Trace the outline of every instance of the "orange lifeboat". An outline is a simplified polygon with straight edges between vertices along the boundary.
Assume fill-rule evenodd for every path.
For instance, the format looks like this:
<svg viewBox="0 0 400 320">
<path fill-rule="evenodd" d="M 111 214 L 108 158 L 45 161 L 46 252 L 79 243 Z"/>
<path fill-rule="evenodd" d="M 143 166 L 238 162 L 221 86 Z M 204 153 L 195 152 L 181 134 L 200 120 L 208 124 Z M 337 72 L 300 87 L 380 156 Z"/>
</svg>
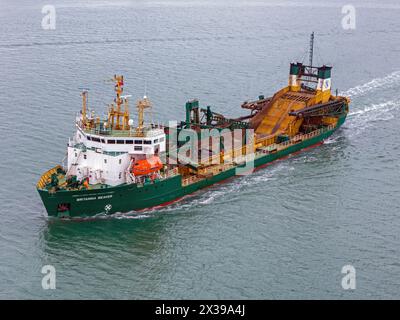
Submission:
<svg viewBox="0 0 400 320">
<path fill-rule="evenodd" d="M 133 165 L 132 170 L 131 170 L 133 174 L 137 176 L 144 175 L 148 175 L 156 172 L 160 170 L 163 166 L 162 162 L 158 156 L 154 156 L 152 157 L 147 159 L 139 160 Z"/>
</svg>

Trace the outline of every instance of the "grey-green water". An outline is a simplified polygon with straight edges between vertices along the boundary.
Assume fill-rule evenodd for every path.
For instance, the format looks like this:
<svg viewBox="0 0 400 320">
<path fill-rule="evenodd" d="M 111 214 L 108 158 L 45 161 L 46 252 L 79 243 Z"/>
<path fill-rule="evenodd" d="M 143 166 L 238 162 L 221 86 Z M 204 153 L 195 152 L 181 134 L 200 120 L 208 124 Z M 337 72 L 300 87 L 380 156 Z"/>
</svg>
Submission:
<svg viewBox="0 0 400 320">
<path fill-rule="evenodd" d="M 42 6 L 50 2 L 1 0 L 0 5 L 0 136 L 0 298 L 212 298 L 399 298 L 400 272 L 400 199 L 399 133 L 400 83 L 400 6 L 397 1 L 352 1 L 356 9 L 356 30 L 342 30 L 342 1 L 273 1 L 257 2 L 233 1 L 193 2 L 103 1 L 53 0 L 57 14 L 56 30 L 46 31 L 41 28 Z M 104 81 L 115 73 L 124 73 L 127 92 L 138 98 L 146 92 L 153 102 L 158 120 L 183 119 L 184 103 L 194 97 L 228 115 L 241 116 L 240 103 L 262 94 L 269 95 L 287 83 L 288 63 L 306 56 L 309 32 L 316 31 L 316 61 L 333 64 L 333 86 L 352 98 L 351 111 L 345 126 L 322 146 L 274 164 L 251 175 L 209 188 L 167 208 L 124 217 L 77 222 L 48 220 L 34 186 L 42 173 L 62 160 L 68 138 L 72 133 L 75 112 L 80 108 L 79 87 L 90 87 L 90 104 L 101 113 L 113 95 L 112 86 Z M 356 267 L 356 290 L 344 291 L 341 285 L 341 269 L 346 263 Z M 50 264 L 56 268 L 56 290 L 42 290 L 41 267 Z"/>
</svg>

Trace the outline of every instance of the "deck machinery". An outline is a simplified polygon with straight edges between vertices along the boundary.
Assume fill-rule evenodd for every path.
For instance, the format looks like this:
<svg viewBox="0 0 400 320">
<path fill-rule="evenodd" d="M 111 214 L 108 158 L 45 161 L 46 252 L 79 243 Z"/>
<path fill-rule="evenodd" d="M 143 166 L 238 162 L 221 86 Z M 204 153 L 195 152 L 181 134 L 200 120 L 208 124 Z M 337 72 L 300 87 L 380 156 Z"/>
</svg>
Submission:
<svg viewBox="0 0 400 320">
<path fill-rule="evenodd" d="M 128 96 L 123 96 L 124 78 L 116 74 L 113 79 L 116 96 L 104 120 L 88 109 L 88 90 L 82 91 L 82 109 L 76 118 L 76 132 L 68 142 L 66 163 L 55 167 L 44 173 L 37 184 L 37 189 L 49 215 L 59 217 L 89 216 L 138 210 L 170 203 L 198 190 L 234 176 L 251 161 L 253 168 L 260 167 L 292 153 L 321 143 L 338 129 L 345 121 L 349 108 L 349 98 L 331 94 L 331 77 L 332 67 L 324 65 L 315 68 L 312 61 L 314 36 L 312 35 L 310 49 L 310 60 L 308 64 L 290 63 L 289 84 L 270 97 L 259 96 L 257 100 L 245 102 L 240 106 L 250 114 L 235 118 L 229 118 L 212 110 L 211 106 L 201 107 L 198 100 L 188 101 L 185 106 L 186 118 L 175 127 L 145 123 L 143 114 L 153 106 L 146 96 L 137 102 L 138 121 L 136 126 L 130 117 Z M 185 156 L 186 140 L 179 141 L 175 147 L 171 143 L 179 133 L 195 134 L 197 146 L 197 162 Z M 223 132 L 233 136 L 231 149 L 227 145 Z M 217 138 L 212 135 L 203 135 L 204 131 L 217 133 Z"/>
</svg>

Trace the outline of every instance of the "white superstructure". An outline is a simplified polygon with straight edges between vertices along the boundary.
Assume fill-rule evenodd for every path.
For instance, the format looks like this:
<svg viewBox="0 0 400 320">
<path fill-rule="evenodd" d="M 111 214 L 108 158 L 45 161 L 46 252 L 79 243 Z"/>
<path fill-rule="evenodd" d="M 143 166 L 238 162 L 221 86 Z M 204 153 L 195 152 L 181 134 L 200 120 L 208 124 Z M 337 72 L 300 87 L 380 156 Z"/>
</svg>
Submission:
<svg viewBox="0 0 400 320">
<path fill-rule="evenodd" d="M 113 186 L 134 181 L 131 170 L 133 164 L 141 160 L 164 153 L 166 149 L 166 136 L 162 127 L 152 124 L 145 126 L 143 120 L 143 104 L 150 106 L 147 98 L 138 102 L 138 107 L 141 121 L 138 127 L 132 127 L 133 121 L 128 120 L 127 101 L 120 98 L 120 93 L 122 92 L 123 76 L 115 76 L 117 97 L 115 101 L 118 107 L 111 106 L 107 120 L 101 121 L 93 115 L 86 117 L 87 90 L 83 94 L 83 107 L 76 120 L 76 131 L 73 137 L 68 141 L 67 164 L 67 177 L 75 176 L 80 182 L 87 178 L 90 185 L 103 184 Z M 120 105 L 125 102 L 125 112 L 120 112 Z M 120 117 L 124 117 L 123 124 L 120 124 Z"/>
<path fill-rule="evenodd" d="M 77 127 L 77 130 L 73 138 L 68 142 L 68 152 L 67 175 L 76 175 L 79 181 L 89 177 L 89 183 L 94 184 L 101 183 L 113 186 L 127 182 L 127 178 L 126 174 L 133 162 L 140 160 L 153 155 L 157 155 L 166 151 L 166 137 L 164 131 L 159 128 L 151 128 L 146 132 L 146 136 L 131 136 L 123 137 L 98 135 L 85 133 L 81 128 Z"/>
</svg>

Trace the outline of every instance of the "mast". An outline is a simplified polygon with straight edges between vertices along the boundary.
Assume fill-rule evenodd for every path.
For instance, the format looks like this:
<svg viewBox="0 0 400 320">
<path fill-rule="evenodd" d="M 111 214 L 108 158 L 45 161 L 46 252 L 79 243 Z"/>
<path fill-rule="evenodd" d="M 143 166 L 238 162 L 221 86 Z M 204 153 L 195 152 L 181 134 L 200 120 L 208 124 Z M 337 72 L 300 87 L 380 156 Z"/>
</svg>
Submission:
<svg viewBox="0 0 400 320">
<path fill-rule="evenodd" d="M 130 126 L 129 125 L 129 103 L 128 99 L 132 96 L 130 95 L 124 95 L 126 96 L 121 96 L 122 101 L 123 99 L 124 105 L 123 121 L 123 125 L 122 129 L 124 130 L 128 130 Z"/>
<path fill-rule="evenodd" d="M 117 107 L 116 114 L 116 124 L 115 129 L 119 130 L 120 128 L 121 130 L 120 121 L 120 117 L 122 116 L 121 109 L 122 102 L 123 102 L 120 96 L 123 91 L 123 76 L 120 76 L 114 75 L 115 87 L 116 97 L 114 101 L 115 101 Z"/>
<path fill-rule="evenodd" d="M 304 81 L 310 84 L 310 83 L 314 83 L 316 82 L 315 80 L 317 69 L 318 68 L 313 67 L 314 44 L 315 35 L 313 31 L 310 36 L 309 49 L 309 61 L 308 66 L 305 66 L 305 69 L 306 73 L 302 79 Z"/>
<path fill-rule="evenodd" d="M 314 32 L 312 32 L 310 38 L 310 42 L 309 59 L 309 66 L 312 67 L 313 65 L 313 61 L 314 45 Z"/>
<path fill-rule="evenodd" d="M 114 89 L 116 93 L 116 98 L 114 99 L 115 105 L 111 103 L 108 115 L 108 125 L 111 129 L 118 130 L 122 130 L 120 129 L 126 130 L 129 117 L 128 101 L 124 98 L 120 95 L 123 93 L 124 79 L 122 75 L 114 75 L 114 78 L 111 80 L 115 82 Z M 121 110 L 121 107 L 124 102 L 124 111 Z M 122 116 L 122 121 L 120 120 Z"/>
<path fill-rule="evenodd" d="M 84 89 L 81 94 L 82 98 L 82 123 L 84 127 L 86 125 L 87 115 L 87 106 L 88 94 L 88 90 Z"/>
<path fill-rule="evenodd" d="M 149 100 L 145 95 L 141 101 L 140 99 L 137 103 L 138 115 L 138 125 L 137 132 L 139 136 L 142 136 L 143 135 L 144 123 L 144 110 L 148 108 L 151 108 L 151 104 Z"/>
</svg>

